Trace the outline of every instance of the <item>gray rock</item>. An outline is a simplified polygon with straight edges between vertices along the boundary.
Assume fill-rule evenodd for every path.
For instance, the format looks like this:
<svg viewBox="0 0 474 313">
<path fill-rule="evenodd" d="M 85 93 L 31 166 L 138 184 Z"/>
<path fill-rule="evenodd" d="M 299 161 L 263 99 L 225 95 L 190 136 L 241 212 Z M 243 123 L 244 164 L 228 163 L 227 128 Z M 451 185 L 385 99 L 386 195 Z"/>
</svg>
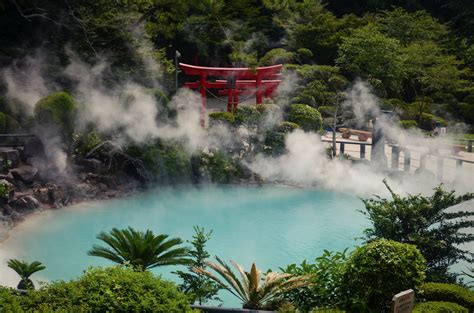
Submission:
<svg viewBox="0 0 474 313">
<path fill-rule="evenodd" d="M 3 215 L 9 216 L 10 215 L 13 213 L 13 210 L 11 206 L 7 204 L 6 204 L 2 206 L 2 211 Z"/>
<path fill-rule="evenodd" d="M 17 149 L 5 148 L 0 148 L 0 158 L 3 160 L 4 164 L 3 164 L 5 168 L 15 168 L 19 166 L 20 162 L 20 154 L 18 150 Z"/>
<path fill-rule="evenodd" d="M 33 191 L 34 196 L 41 202 L 44 203 L 51 203 L 50 195 L 50 189 L 45 187 L 41 187 L 39 188 L 35 188 Z"/>
<path fill-rule="evenodd" d="M 15 211 L 11 214 L 11 218 L 14 223 L 16 223 L 24 221 L 24 218 L 23 214 L 22 214 L 18 212 Z"/>
<path fill-rule="evenodd" d="M 83 160 L 78 160 L 77 163 L 80 167 L 80 170 L 83 172 L 98 174 L 101 172 L 102 168 L 102 163 L 100 160 L 94 159 L 81 159 Z"/>
<path fill-rule="evenodd" d="M 31 183 L 37 178 L 38 174 L 38 169 L 35 167 L 27 165 L 23 165 L 18 168 L 10 170 L 10 172 L 16 180 L 20 180 L 26 183 Z"/>
<path fill-rule="evenodd" d="M 30 211 L 40 207 L 40 203 L 34 196 L 30 195 L 24 195 L 12 201 L 9 204 L 13 207 L 21 209 L 21 210 Z"/>
<path fill-rule="evenodd" d="M 100 175 L 102 176 L 98 176 L 97 179 L 98 182 L 104 184 L 109 188 L 114 188 L 118 185 L 117 184 L 114 177 L 109 175 Z"/>
<path fill-rule="evenodd" d="M 1 180 L 5 180 L 11 183 L 14 183 L 14 179 L 13 175 L 9 172 L 6 174 L 0 174 L 0 178 Z"/>
</svg>

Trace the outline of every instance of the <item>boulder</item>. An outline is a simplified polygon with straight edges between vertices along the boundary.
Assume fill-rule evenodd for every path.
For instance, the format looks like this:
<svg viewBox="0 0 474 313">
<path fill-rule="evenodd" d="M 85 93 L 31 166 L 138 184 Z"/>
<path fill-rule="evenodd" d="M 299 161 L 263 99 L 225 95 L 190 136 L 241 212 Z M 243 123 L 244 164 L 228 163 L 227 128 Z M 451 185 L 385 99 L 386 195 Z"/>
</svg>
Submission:
<svg viewBox="0 0 474 313">
<path fill-rule="evenodd" d="M 14 223 L 18 223 L 24 221 L 24 217 L 23 214 L 22 214 L 18 212 L 14 211 L 11 215 L 11 219 Z"/>
<path fill-rule="evenodd" d="M 3 215 L 8 216 L 12 214 L 13 212 L 13 210 L 11 206 L 7 204 L 6 204 L 2 206 L 2 211 Z"/>
<path fill-rule="evenodd" d="M 35 188 L 33 191 L 34 196 L 41 202 L 44 203 L 51 203 L 50 194 L 49 188 L 43 187 L 39 187 L 41 188 Z"/>
<path fill-rule="evenodd" d="M 25 195 L 21 196 L 15 200 L 11 201 L 9 204 L 14 207 L 27 211 L 30 211 L 40 207 L 40 203 L 34 196 L 30 195 Z"/>
<path fill-rule="evenodd" d="M 5 180 L 11 183 L 14 183 L 14 179 L 15 180 L 13 176 L 9 171 L 7 174 L 0 174 L 0 180 Z"/>
<path fill-rule="evenodd" d="M 38 169 L 35 167 L 27 165 L 23 165 L 18 168 L 10 170 L 10 172 L 16 180 L 20 180 L 26 183 L 31 183 L 37 178 L 38 174 Z"/>
<path fill-rule="evenodd" d="M 97 177 L 97 181 L 100 183 L 104 184 L 109 188 L 113 188 L 117 187 L 117 184 L 114 177 L 109 175 L 101 175 Z"/>
<path fill-rule="evenodd" d="M 90 158 L 92 159 L 82 159 L 77 161 L 77 163 L 80 167 L 80 170 L 83 172 L 98 174 L 101 172 L 102 168 L 102 163 L 100 160 L 94 159 Z"/>
<path fill-rule="evenodd" d="M 18 150 L 17 149 L 5 148 L 0 148 L 0 157 L 3 161 L 3 164 L 4 168 L 15 168 L 19 166 L 20 162 L 20 154 Z"/>
<path fill-rule="evenodd" d="M 68 201 L 69 197 L 64 186 L 60 186 L 52 183 L 47 183 L 46 186 L 48 190 L 48 198 L 50 203 L 63 204 L 64 204 Z"/>
</svg>

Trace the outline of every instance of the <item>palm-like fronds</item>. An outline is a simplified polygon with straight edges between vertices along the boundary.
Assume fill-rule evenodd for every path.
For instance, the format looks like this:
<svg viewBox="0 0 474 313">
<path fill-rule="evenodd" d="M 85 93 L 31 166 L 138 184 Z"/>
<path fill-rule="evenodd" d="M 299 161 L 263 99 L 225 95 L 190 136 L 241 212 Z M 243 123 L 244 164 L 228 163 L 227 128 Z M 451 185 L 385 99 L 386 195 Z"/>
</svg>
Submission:
<svg viewBox="0 0 474 313">
<path fill-rule="evenodd" d="M 88 255 L 102 257 L 120 264 L 130 264 L 136 271 L 143 271 L 150 268 L 167 265 L 189 264 L 189 259 L 185 258 L 189 255 L 189 248 L 183 247 L 176 247 L 184 242 L 179 238 L 174 238 L 168 239 L 169 236 L 164 234 L 156 235 L 150 230 L 143 232 L 129 227 L 126 229 L 120 229 L 114 228 L 108 233 L 102 232 L 96 237 L 108 245 L 108 247 L 104 247 L 96 245 L 88 252 Z"/>
<path fill-rule="evenodd" d="M 21 279 L 17 287 L 19 289 L 34 289 L 34 286 L 32 282 L 29 278 L 33 273 L 43 270 L 45 267 L 41 262 L 37 261 L 30 263 L 16 259 L 11 259 L 7 262 L 7 266 L 14 270 L 21 278 Z"/>
<path fill-rule="evenodd" d="M 287 291 L 298 288 L 312 285 L 312 275 L 298 276 L 294 277 L 290 274 L 271 272 L 266 273 L 262 278 L 261 273 L 253 262 L 250 272 L 246 272 L 242 267 L 233 261 L 230 261 L 240 275 L 240 280 L 235 274 L 229 266 L 224 262 L 220 258 L 216 257 L 217 263 L 206 261 L 206 264 L 223 278 L 225 282 L 209 271 L 197 267 L 191 268 L 194 272 L 208 277 L 217 282 L 221 287 L 226 289 L 242 301 L 243 308 L 254 309 L 261 309 L 268 303 L 274 300 Z"/>
</svg>

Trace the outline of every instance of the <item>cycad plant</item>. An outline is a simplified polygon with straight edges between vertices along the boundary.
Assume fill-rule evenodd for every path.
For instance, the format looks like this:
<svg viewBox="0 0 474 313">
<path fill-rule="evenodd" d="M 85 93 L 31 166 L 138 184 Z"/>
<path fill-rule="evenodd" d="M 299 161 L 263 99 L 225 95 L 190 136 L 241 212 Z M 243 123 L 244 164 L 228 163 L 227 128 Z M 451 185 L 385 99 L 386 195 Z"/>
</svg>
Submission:
<svg viewBox="0 0 474 313">
<path fill-rule="evenodd" d="M 290 290 L 298 288 L 312 285 L 312 275 L 298 276 L 292 276 L 291 274 L 272 272 L 268 272 L 262 276 L 255 263 L 252 263 L 250 272 L 245 271 L 242 267 L 233 261 L 230 261 L 240 275 L 240 280 L 235 274 L 229 266 L 224 262 L 220 258 L 216 257 L 217 263 L 206 261 L 206 264 L 222 277 L 227 283 L 225 283 L 211 272 L 195 266 L 192 270 L 201 275 L 207 276 L 219 284 L 222 288 L 226 289 L 241 300 L 245 309 L 259 309 L 268 308 L 268 305 L 275 301 L 279 300 L 281 295 Z"/>
<path fill-rule="evenodd" d="M 108 233 L 102 232 L 96 237 L 108 245 L 108 247 L 104 247 L 96 245 L 88 252 L 88 255 L 105 258 L 120 264 L 127 264 L 137 271 L 142 271 L 159 266 L 185 264 L 189 264 L 190 260 L 186 258 L 189 254 L 189 248 L 185 247 L 177 247 L 184 242 L 179 238 L 174 238 L 168 239 L 169 236 L 164 234 L 156 235 L 149 229 L 144 232 L 136 230 L 129 226 L 127 229 L 120 229 L 114 228 Z"/>
<path fill-rule="evenodd" d="M 7 263 L 8 267 L 14 270 L 21 278 L 20 282 L 17 286 L 17 289 L 24 289 L 22 290 L 30 289 L 34 289 L 34 283 L 28 278 L 34 273 L 42 270 L 46 268 L 41 262 L 35 261 L 31 263 L 26 262 L 15 259 L 10 259 Z"/>
</svg>

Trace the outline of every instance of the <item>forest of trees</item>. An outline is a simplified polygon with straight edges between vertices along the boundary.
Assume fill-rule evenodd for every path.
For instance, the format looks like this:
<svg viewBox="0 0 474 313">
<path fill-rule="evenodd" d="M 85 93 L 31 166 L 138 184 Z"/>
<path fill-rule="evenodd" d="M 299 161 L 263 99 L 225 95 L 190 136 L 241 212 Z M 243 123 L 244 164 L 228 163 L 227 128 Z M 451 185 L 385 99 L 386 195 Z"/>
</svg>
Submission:
<svg viewBox="0 0 474 313">
<path fill-rule="evenodd" d="M 357 77 L 369 82 L 382 100 L 382 109 L 397 110 L 403 120 L 414 120 L 420 128 L 431 129 L 433 122 L 474 124 L 474 85 L 472 80 L 474 65 L 474 2 L 467 0 L 370 0 L 359 1 L 337 0 L 320 1 L 314 0 L 206 0 L 198 1 L 172 0 L 1 0 L 0 5 L 0 68 L 14 64 L 21 67 L 23 58 L 39 53 L 45 59 L 43 73 L 51 82 L 67 91 L 72 83 L 57 70 L 67 64 L 67 51 L 72 51 L 84 61 L 92 63 L 105 58 L 110 65 L 107 79 L 112 83 L 122 80 L 132 80 L 146 86 L 151 80 L 143 54 L 158 61 L 164 73 L 161 83 L 168 94 L 174 91 L 174 59 L 176 51 L 180 52 L 182 62 L 212 66 L 241 65 L 252 66 L 285 63 L 286 69 L 295 71 L 299 78 L 299 85 L 290 96 L 292 102 L 304 103 L 317 108 L 334 106 L 337 92 L 345 89 Z M 5 93 L 6 86 L 0 79 L 0 96 Z"/>
</svg>

